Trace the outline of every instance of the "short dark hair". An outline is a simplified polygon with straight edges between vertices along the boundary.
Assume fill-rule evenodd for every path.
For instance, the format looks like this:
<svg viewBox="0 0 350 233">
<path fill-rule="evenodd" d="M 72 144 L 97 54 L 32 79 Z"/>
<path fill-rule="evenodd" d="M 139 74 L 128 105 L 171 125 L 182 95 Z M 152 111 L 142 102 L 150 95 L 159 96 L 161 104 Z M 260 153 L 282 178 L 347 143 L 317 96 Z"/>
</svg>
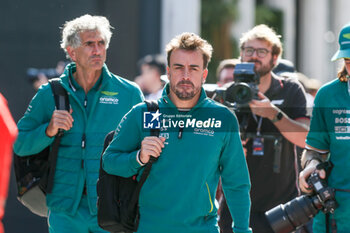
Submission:
<svg viewBox="0 0 350 233">
<path fill-rule="evenodd" d="M 274 73 L 278 75 L 282 74 L 280 73 L 288 72 L 292 73 L 295 72 L 295 68 L 293 62 L 289 60 L 285 59 L 279 59 L 278 63 L 277 64 L 273 70 Z"/>
<path fill-rule="evenodd" d="M 240 60 L 238 59 L 225 59 L 220 62 L 218 68 L 217 66 L 216 74 L 217 80 L 220 81 L 220 74 L 223 69 L 230 68 L 235 68 L 235 67 L 239 62 L 240 64 Z"/>
<path fill-rule="evenodd" d="M 157 54 L 155 55 L 147 55 L 139 60 L 138 63 L 138 65 L 139 69 L 140 69 L 142 65 L 147 65 L 155 68 L 159 70 L 160 75 L 162 75 L 166 73 L 166 69 L 165 58 L 161 55 Z"/>
</svg>

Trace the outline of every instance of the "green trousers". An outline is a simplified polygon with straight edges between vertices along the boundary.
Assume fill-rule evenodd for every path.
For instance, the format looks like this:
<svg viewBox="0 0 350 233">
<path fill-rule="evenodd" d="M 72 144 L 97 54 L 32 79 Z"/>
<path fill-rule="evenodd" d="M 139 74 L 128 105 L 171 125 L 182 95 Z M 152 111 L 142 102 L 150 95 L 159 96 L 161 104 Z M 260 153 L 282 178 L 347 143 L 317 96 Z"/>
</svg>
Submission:
<svg viewBox="0 0 350 233">
<path fill-rule="evenodd" d="M 73 216 L 63 212 L 49 210 L 48 217 L 48 224 L 50 233 L 85 233 L 109 233 L 99 227 L 97 221 L 97 216 L 92 216 L 89 211 L 87 196 L 83 196 L 80 203 L 76 214 Z"/>
</svg>

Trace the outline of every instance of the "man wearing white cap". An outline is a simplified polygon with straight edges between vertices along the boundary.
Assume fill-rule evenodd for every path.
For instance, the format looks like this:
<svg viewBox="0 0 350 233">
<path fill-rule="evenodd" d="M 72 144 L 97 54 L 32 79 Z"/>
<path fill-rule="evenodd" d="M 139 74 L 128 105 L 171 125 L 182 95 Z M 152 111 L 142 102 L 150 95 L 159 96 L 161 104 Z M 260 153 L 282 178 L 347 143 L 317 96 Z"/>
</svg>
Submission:
<svg viewBox="0 0 350 233">
<path fill-rule="evenodd" d="M 332 62 L 339 59 L 344 59 L 344 64 L 338 73 L 338 78 L 322 86 L 317 93 L 312 115 L 310 130 L 306 140 L 306 146 L 307 150 L 303 153 L 302 160 L 302 166 L 304 169 L 300 174 L 299 181 L 301 189 L 305 192 L 311 193 L 307 180 L 311 173 L 315 171 L 319 174 L 320 178 L 327 178 L 328 186 L 335 189 L 335 198 L 339 206 L 335 209 L 334 213 L 325 214 L 320 211 L 313 220 L 313 232 L 350 232 L 350 175 L 349 177 L 350 162 L 349 158 L 350 152 L 350 84 L 349 76 L 350 72 L 350 22 L 341 29 L 339 37 L 339 49 L 332 58 Z M 332 171 L 326 175 L 326 171 L 320 167 L 315 166 L 325 161 L 330 161 L 333 167 Z"/>
</svg>

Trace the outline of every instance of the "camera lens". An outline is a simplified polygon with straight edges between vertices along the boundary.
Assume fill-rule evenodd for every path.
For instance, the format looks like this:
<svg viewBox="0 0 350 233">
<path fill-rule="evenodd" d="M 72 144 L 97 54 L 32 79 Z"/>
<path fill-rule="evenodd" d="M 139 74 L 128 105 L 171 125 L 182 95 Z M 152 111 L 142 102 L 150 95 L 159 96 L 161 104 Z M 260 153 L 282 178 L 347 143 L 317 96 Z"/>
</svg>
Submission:
<svg viewBox="0 0 350 233">
<path fill-rule="evenodd" d="M 291 232 L 295 230 L 299 227 L 305 224 L 313 217 L 317 214 L 318 210 L 315 206 L 318 200 L 316 196 L 312 197 L 310 196 L 304 195 L 294 199 L 283 205 L 279 205 L 268 211 L 265 214 L 273 230 L 277 233 L 286 233 Z"/>
<path fill-rule="evenodd" d="M 235 102 L 242 105 L 245 104 L 246 104 L 252 100 L 253 96 L 253 94 L 251 88 L 248 84 L 244 83 L 237 83 L 231 87 L 230 86 L 231 90 L 228 90 L 229 95 L 227 96 L 226 97 L 229 102 Z"/>
</svg>

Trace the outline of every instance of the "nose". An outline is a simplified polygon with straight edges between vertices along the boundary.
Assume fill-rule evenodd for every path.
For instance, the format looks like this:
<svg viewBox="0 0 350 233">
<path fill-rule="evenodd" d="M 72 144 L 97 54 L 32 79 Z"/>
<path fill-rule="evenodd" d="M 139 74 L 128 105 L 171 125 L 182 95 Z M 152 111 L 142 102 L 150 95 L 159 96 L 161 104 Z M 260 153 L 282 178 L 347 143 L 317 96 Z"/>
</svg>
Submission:
<svg viewBox="0 0 350 233">
<path fill-rule="evenodd" d="M 258 57 L 257 52 L 257 50 L 254 50 L 251 56 L 252 57 L 257 58 Z"/>
<path fill-rule="evenodd" d="M 187 80 L 190 79 L 190 72 L 189 68 L 185 68 L 184 71 L 183 75 L 183 79 Z"/>
<path fill-rule="evenodd" d="M 94 43 L 93 50 L 93 54 L 98 55 L 96 54 L 100 54 L 101 50 L 101 49 L 98 44 L 97 42 L 95 45 Z"/>
</svg>

